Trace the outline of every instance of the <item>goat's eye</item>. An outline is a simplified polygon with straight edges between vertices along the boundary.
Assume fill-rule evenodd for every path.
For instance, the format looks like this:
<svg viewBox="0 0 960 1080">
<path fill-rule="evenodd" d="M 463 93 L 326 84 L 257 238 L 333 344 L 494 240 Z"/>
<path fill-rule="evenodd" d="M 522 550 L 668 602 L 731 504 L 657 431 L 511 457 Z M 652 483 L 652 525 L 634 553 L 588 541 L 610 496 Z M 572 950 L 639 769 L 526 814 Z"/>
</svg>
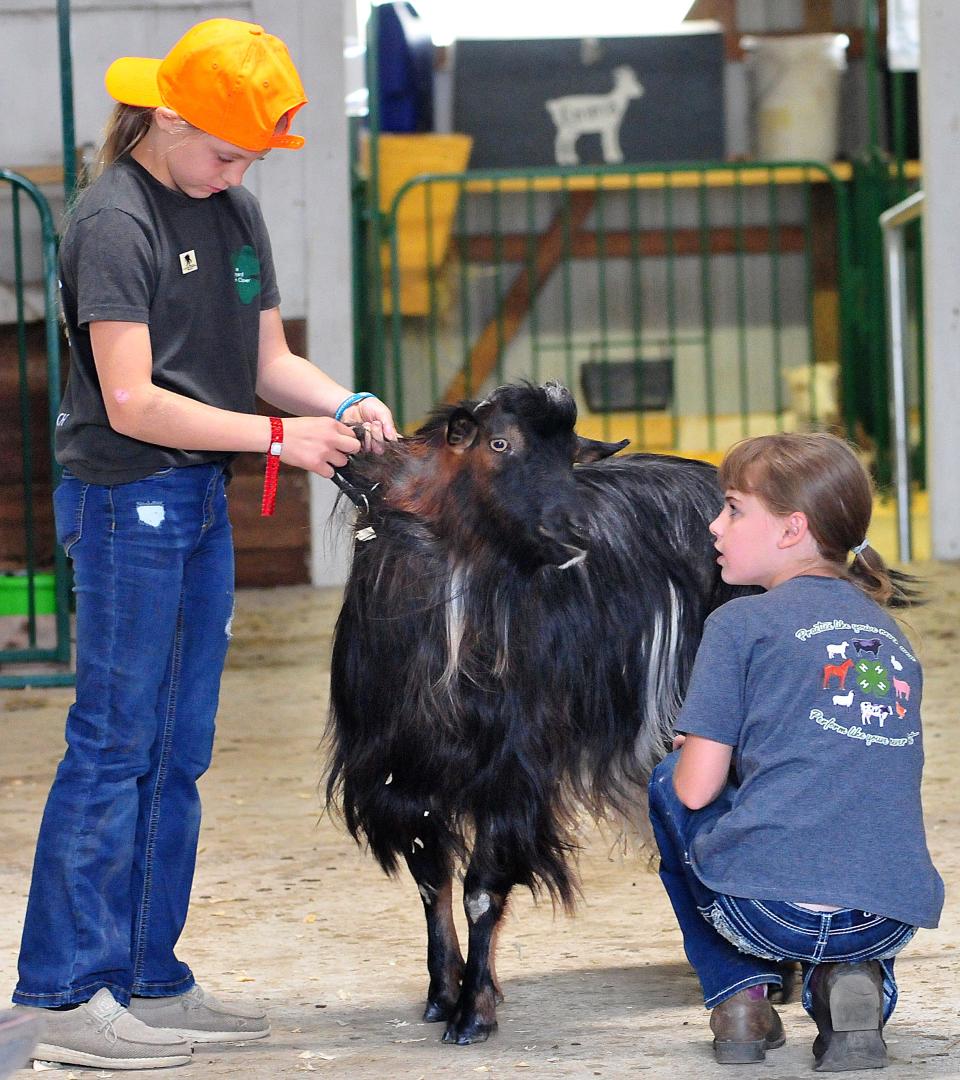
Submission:
<svg viewBox="0 0 960 1080">
<path fill-rule="evenodd" d="M 502 453 L 509 449 L 510 444 L 505 438 L 495 438 L 490 440 L 489 445 L 492 450 L 498 453 Z"/>
</svg>

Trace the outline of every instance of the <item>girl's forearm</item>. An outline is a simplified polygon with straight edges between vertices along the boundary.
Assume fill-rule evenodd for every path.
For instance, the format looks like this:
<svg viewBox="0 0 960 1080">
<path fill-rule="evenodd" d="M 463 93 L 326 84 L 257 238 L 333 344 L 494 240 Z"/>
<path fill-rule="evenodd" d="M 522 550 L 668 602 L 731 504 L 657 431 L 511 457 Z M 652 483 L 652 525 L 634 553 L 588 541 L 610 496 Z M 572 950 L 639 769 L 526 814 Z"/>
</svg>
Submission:
<svg viewBox="0 0 960 1080">
<path fill-rule="evenodd" d="M 291 353 L 286 353 L 273 358 L 269 363 L 261 364 L 257 384 L 257 392 L 259 396 L 277 408 L 294 415 L 307 416 L 332 416 L 338 407 L 353 391 L 334 380 L 319 368 L 304 358 Z"/>
<path fill-rule="evenodd" d="M 268 417 L 230 411 L 205 404 L 168 390 L 149 384 L 128 393 L 125 400 L 114 402 L 108 412 L 113 430 L 144 442 L 186 450 L 217 450 L 237 452 L 266 452 L 270 443 L 270 425 Z"/>
<path fill-rule="evenodd" d="M 690 809 L 701 809 L 715 800 L 728 781 L 733 747 L 699 736 L 687 735 L 680 748 L 680 756 L 674 771 L 673 779 L 675 792 L 682 803 Z"/>
</svg>

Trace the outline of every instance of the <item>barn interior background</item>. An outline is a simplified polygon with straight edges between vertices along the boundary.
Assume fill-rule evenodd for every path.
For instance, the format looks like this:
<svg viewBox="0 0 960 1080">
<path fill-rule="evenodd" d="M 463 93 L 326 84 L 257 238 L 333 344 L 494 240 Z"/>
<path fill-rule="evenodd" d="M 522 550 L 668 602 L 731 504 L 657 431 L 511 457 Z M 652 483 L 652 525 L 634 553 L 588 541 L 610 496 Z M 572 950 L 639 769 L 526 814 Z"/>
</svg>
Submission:
<svg viewBox="0 0 960 1080">
<path fill-rule="evenodd" d="M 107 105 L 98 79 L 118 50 L 150 55 L 200 18 L 221 14 L 263 22 L 289 42 L 311 88 L 312 159 L 269 161 L 250 184 L 263 201 L 279 261 L 290 341 L 345 381 L 380 392 L 409 430 L 438 402 L 476 396 L 506 380 L 560 378 L 576 393 L 585 435 L 632 440 L 632 448 L 715 458 L 741 435 L 797 427 L 834 427 L 856 439 L 884 487 L 910 473 L 908 512 L 890 556 L 929 553 L 924 510 L 926 408 L 918 225 L 909 220 L 902 232 L 907 299 L 900 334 L 906 365 L 903 411 L 910 440 L 901 462 L 891 412 L 881 213 L 916 192 L 921 174 L 909 0 L 695 0 L 666 23 L 668 5 L 635 5 L 627 23 L 606 21 L 621 5 L 592 5 L 587 21 L 565 30 L 526 4 L 507 23 L 489 24 L 498 4 L 305 2 L 153 0 L 105 5 L 86 0 L 3 1 L 0 82 L 5 100 L 25 100 L 20 124 L 4 126 L 0 158 L 0 385 L 4 414 L 20 418 L 0 429 L 3 495 L 0 513 L 0 619 L 25 621 L 26 637 L 0 652 L 0 680 L 17 681 L 25 661 L 67 661 L 68 578 L 52 539 L 50 434 L 66 357 L 56 324 L 53 255 L 65 195 L 88 159 Z M 239 459 L 232 497 L 241 586 L 318 581 L 318 488 L 291 469 L 284 476 L 282 515 L 267 524 L 258 518 L 260 461 Z M 329 16 L 340 15 L 349 46 L 334 80 L 322 71 L 332 38 L 341 52 L 343 35 Z M 44 43 L 32 77 L 49 91 L 23 98 L 23 63 Z M 350 263 L 328 263 L 340 237 L 353 242 Z M 56 93 L 63 108 L 59 126 L 48 105 Z M 660 22 L 640 22 L 649 6 Z"/>
<path fill-rule="evenodd" d="M 842 426 L 870 449 L 882 481 L 890 479 L 881 232 L 865 223 L 917 187 L 915 75 L 888 70 L 881 5 L 812 3 L 768 5 L 699 2 L 669 34 L 573 38 L 457 39 L 434 57 L 433 110 L 402 115 L 395 104 L 404 91 L 397 56 L 407 44 L 412 87 L 423 42 L 406 3 L 381 5 L 370 28 L 381 63 L 371 67 L 371 86 L 381 82 L 363 126 L 360 197 L 368 200 L 366 252 L 381 250 L 382 288 L 369 290 L 358 313 L 361 354 L 405 421 L 414 425 L 434 401 L 485 392 L 491 383 L 520 376 L 561 378 L 577 390 L 585 425 L 650 449 L 716 456 L 738 435 L 793 426 Z M 922 356 L 910 355 L 915 446 L 922 440 Z"/>
</svg>

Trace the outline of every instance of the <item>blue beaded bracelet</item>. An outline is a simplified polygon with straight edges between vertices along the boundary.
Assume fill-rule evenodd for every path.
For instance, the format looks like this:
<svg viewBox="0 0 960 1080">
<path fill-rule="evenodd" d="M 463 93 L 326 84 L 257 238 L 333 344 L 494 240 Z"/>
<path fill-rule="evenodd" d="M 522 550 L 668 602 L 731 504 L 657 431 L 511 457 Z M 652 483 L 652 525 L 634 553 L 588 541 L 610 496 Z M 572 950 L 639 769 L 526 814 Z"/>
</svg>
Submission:
<svg viewBox="0 0 960 1080">
<path fill-rule="evenodd" d="M 365 399 L 376 397 L 375 394 L 368 392 L 360 392 L 348 396 L 338 407 L 334 415 L 335 420 L 340 421 L 345 411 L 354 405 Z"/>
</svg>

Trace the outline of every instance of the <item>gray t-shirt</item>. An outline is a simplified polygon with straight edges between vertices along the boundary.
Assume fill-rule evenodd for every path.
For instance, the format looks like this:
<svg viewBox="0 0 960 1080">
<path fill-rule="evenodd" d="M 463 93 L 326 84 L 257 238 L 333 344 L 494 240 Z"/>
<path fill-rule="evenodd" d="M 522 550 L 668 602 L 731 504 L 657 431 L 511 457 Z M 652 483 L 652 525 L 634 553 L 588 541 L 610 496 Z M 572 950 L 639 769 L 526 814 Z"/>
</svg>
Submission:
<svg viewBox="0 0 960 1080">
<path fill-rule="evenodd" d="M 110 167 L 81 197 L 71 216 L 60 250 L 61 299 L 70 344 L 71 364 L 56 431 L 56 459 L 84 482 L 103 484 L 127 483 L 164 468 L 232 459 L 222 451 L 184 451 L 147 443 L 113 432 L 107 418 L 90 343 L 89 323 L 99 321 L 148 323 L 153 357 L 152 379 L 158 386 L 222 409 L 254 414 L 260 311 L 278 306 L 279 299 L 268 235 L 255 197 L 240 186 L 204 199 L 194 199 L 164 186 L 128 157 Z"/>
<path fill-rule="evenodd" d="M 677 729 L 732 746 L 737 789 L 730 809 L 696 836 L 689 853 L 697 876 L 715 892 L 742 897 L 852 907 L 924 927 L 936 927 L 943 904 L 943 884 L 927 852 L 920 796 L 923 750 L 921 721 L 922 671 L 908 640 L 893 620 L 852 583 L 832 578 L 803 575 L 762 594 L 730 600 L 708 618 Z"/>
</svg>

